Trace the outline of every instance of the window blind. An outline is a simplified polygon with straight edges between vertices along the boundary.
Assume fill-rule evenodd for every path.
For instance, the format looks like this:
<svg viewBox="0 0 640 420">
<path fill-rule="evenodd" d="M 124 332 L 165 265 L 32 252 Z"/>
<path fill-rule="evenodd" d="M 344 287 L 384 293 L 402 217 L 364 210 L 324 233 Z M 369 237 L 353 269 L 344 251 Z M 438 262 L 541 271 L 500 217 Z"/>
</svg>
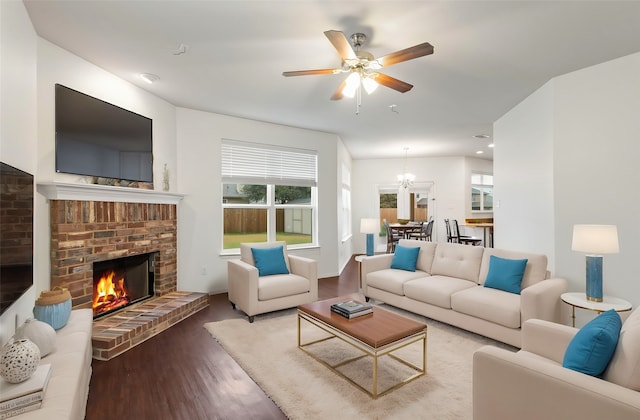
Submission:
<svg viewBox="0 0 640 420">
<path fill-rule="evenodd" d="M 221 163 L 222 179 L 223 183 L 256 184 L 271 184 L 301 186 L 317 186 L 317 152 L 309 150 L 281 147 L 231 140 L 223 139 L 222 144 Z"/>
</svg>

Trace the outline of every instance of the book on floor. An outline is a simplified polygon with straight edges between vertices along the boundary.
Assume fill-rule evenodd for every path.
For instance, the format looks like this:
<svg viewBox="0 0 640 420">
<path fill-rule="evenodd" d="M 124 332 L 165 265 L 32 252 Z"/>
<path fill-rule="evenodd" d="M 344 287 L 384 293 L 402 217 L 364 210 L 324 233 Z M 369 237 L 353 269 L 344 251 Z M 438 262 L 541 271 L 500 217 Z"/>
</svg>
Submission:
<svg viewBox="0 0 640 420">
<path fill-rule="evenodd" d="M 50 377 L 52 368 L 50 364 L 45 364 L 39 366 L 29 379 L 20 383 L 14 384 L 8 382 L 0 378 L 0 413 L 3 414 L 12 410 L 32 405 L 36 403 L 42 402 Z M 32 410 L 40 407 L 31 407 Z"/>
</svg>

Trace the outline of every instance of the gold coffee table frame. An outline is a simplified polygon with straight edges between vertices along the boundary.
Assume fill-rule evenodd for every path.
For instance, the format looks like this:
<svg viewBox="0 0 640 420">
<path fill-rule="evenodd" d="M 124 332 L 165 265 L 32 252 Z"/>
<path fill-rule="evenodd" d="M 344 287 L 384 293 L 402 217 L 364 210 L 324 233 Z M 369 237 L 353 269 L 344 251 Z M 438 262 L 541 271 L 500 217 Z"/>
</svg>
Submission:
<svg viewBox="0 0 640 420">
<path fill-rule="evenodd" d="M 427 328 L 425 324 L 423 331 L 406 336 L 380 347 L 373 347 L 355 338 L 343 331 L 298 309 L 297 326 L 297 343 L 299 348 L 316 360 L 373 398 L 384 395 L 426 374 L 427 358 Z M 334 365 L 328 363 L 306 349 L 309 345 L 337 338 L 361 351 L 362 355 L 348 359 Z M 416 373 L 383 391 L 378 393 L 378 359 L 383 356 L 388 356 L 416 371 Z M 341 372 L 337 368 L 369 356 L 373 360 L 372 383 L 372 390 L 368 390 Z M 418 366 L 391 353 L 422 340 L 422 367 Z M 330 336 L 320 339 L 302 343 L 301 330 L 301 323 L 303 319 L 312 325 L 330 334 Z"/>
</svg>

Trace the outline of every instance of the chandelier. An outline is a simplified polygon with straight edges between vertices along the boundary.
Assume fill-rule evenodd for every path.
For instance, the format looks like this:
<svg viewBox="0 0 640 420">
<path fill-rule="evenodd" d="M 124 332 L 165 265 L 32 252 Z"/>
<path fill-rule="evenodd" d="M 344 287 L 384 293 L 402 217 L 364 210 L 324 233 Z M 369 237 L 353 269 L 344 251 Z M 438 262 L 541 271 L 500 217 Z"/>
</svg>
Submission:
<svg viewBox="0 0 640 420">
<path fill-rule="evenodd" d="M 400 186 L 406 189 L 414 184 L 415 179 L 415 175 L 411 174 L 412 173 L 407 172 L 407 161 L 408 147 L 404 147 L 405 155 L 404 169 L 402 174 L 397 174 L 397 179 Z"/>
</svg>

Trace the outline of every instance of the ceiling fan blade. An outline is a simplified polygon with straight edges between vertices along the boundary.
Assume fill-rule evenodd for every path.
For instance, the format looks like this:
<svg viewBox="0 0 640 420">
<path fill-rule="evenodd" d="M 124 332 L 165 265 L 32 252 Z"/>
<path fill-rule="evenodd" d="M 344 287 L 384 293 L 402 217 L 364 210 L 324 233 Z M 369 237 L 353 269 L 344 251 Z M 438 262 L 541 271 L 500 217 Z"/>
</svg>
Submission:
<svg viewBox="0 0 640 420">
<path fill-rule="evenodd" d="M 433 46 L 427 42 L 421 44 L 398 51 L 381 57 L 376 60 L 382 67 L 391 65 L 428 55 L 433 54 L 434 50 Z"/>
<path fill-rule="evenodd" d="M 354 51 L 346 37 L 343 32 L 338 31 L 334 30 L 324 31 L 325 36 L 327 37 L 339 54 L 343 61 L 350 59 L 358 59 Z"/>
<path fill-rule="evenodd" d="M 290 71 L 286 71 L 281 74 L 286 77 L 295 76 L 311 75 L 334 74 L 341 73 L 342 69 L 318 69 L 316 70 L 312 70 Z"/>
<path fill-rule="evenodd" d="M 374 80 L 381 85 L 388 87 L 402 93 L 404 93 L 412 89 L 413 85 L 407 83 L 387 75 L 381 73 L 377 73 L 377 75 Z"/>
<path fill-rule="evenodd" d="M 344 97 L 343 95 L 343 91 L 346 85 L 346 79 L 345 79 L 331 97 L 330 99 L 333 100 L 340 100 Z"/>
</svg>

